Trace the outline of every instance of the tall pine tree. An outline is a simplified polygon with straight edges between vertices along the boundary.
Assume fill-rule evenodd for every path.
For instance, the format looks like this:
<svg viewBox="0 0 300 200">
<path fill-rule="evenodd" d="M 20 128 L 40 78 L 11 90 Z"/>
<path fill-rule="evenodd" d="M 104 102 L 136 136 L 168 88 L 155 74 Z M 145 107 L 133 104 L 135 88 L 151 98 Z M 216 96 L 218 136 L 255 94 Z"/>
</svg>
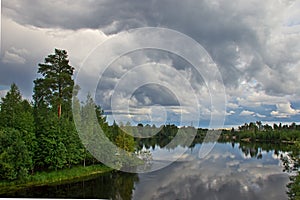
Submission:
<svg viewBox="0 0 300 200">
<path fill-rule="evenodd" d="M 72 94 L 74 83 L 72 78 L 74 69 L 69 63 L 67 52 L 64 50 L 55 49 L 55 53 L 49 55 L 45 59 L 45 63 L 40 63 L 38 71 L 42 76 L 42 78 L 39 78 L 34 81 L 35 86 L 34 87 L 34 99 L 37 106 L 42 103 L 49 107 L 53 109 L 57 109 L 58 118 L 60 118 L 62 114 L 62 111 L 66 111 L 66 112 L 71 110 L 71 104 Z"/>
<path fill-rule="evenodd" d="M 64 50 L 55 49 L 54 53 L 47 56 L 44 63 L 39 64 L 38 72 L 42 76 L 34 81 L 34 95 L 33 95 L 35 110 L 36 132 L 39 145 L 39 149 L 35 157 L 38 169 L 48 168 L 57 169 L 67 167 L 71 167 L 71 165 L 79 163 L 82 156 L 81 157 L 80 141 L 73 122 L 71 102 L 72 102 L 72 94 L 74 86 L 73 73 L 74 69 L 69 63 L 67 52 Z"/>
</svg>

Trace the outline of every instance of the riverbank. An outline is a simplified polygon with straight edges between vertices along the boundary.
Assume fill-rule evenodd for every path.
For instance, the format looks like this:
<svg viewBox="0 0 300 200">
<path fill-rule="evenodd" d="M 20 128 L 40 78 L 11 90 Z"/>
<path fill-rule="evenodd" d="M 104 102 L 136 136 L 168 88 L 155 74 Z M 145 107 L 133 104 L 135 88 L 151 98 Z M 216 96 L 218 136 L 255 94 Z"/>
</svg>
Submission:
<svg viewBox="0 0 300 200">
<path fill-rule="evenodd" d="M 80 166 L 76 166 L 72 168 L 55 171 L 47 172 L 37 172 L 36 174 L 29 176 L 27 180 L 21 182 L 19 181 L 0 181 L 0 195 L 9 192 L 29 187 L 38 186 L 48 185 L 66 182 L 71 182 L 76 180 L 85 179 L 92 177 L 96 175 L 112 171 L 112 169 L 104 165 L 100 165 L 85 166 L 87 167 Z"/>
</svg>

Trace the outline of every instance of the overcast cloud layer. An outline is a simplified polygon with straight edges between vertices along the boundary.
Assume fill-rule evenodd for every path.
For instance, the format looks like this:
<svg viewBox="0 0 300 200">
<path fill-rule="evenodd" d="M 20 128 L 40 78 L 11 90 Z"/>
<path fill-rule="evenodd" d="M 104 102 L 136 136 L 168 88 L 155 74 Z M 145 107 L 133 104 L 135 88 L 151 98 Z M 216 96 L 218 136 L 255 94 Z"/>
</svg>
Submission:
<svg viewBox="0 0 300 200">
<path fill-rule="evenodd" d="M 227 104 L 225 125 L 238 125 L 245 122 L 258 120 L 266 122 L 283 121 L 287 122 L 300 121 L 300 77 L 300 1 L 286 0 L 268 0 L 264 1 L 254 0 L 247 1 L 211 0 L 164 1 L 154 0 L 147 1 L 133 0 L 88 0 L 43 1 L 21 0 L 2 0 L 2 30 L 1 53 L 0 82 L 0 95 L 3 96 L 11 83 L 16 82 L 25 97 L 30 98 L 32 94 L 33 81 L 37 75 L 37 64 L 43 61 L 45 56 L 53 52 L 54 48 L 62 48 L 68 51 L 71 64 L 75 67 L 77 73 L 84 60 L 94 48 L 102 42 L 132 28 L 150 27 L 161 27 L 173 29 L 187 35 L 202 45 L 219 68 L 226 91 Z M 149 65 L 143 69 L 143 73 L 161 80 L 173 81 L 178 90 L 189 91 L 180 81 L 180 77 L 166 73 L 162 70 L 153 71 L 153 66 L 158 66 L 162 69 L 166 66 L 172 67 L 196 89 L 200 105 L 187 105 L 180 102 L 190 102 L 191 96 L 182 92 L 181 96 L 167 88 L 156 85 L 143 86 L 134 93 L 130 99 L 130 115 L 124 115 L 123 120 L 132 119 L 150 122 L 152 117 L 159 119 L 155 115 L 159 109 L 152 109 L 153 105 L 163 107 L 167 119 L 172 122 L 179 120 L 179 113 L 187 113 L 192 117 L 184 123 L 189 125 L 195 118 L 200 117 L 200 125 L 207 126 L 210 119 L 210 114 L 219 111 L 211 106 L 210 94 L 202 77 L 194 73 L 193 68 L 185 61 L 177 56 L 167 52 L 157 52 L 149 50 L 141 50 L 121 57 L 108 68 L 97 91 L 97 101 L 107 113 L 111 112 L 111 97 L 116 83 L 120 82 L 123 75 L 128 74 L 129 66 L 133 67 L 138 64 Z M 123 44 L 130 47 L 134 42 L 134 38 L 130 41 L 124 39 Z M 91 71 L 86 71 L 87 81 L 96 74 Z M 190 106 L 196 106 L 200 111 L 200 116 L 196 114 Z M 132 83 L 127 81 L 123 88 L 129 88 Z M 121 102 L 129 99 L 118 99 Z M 104 68 L 99 60 L 99 66 Z"/>
</svg>

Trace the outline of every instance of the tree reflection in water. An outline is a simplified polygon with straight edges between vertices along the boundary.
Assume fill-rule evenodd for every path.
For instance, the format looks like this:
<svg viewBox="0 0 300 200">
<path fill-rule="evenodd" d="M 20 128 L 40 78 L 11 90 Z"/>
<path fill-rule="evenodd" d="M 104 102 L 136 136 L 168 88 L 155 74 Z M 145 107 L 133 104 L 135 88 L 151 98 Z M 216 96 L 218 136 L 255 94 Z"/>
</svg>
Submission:
<svg viewBox="0 0 300 200">
<path fill-rule="evenodd" d="M 190 147 L 186 147 L 185 157 L 178 160 L 167 167 L 160 170 L 148 173 L 135 174 L 119 172 L 114 171 L 110 173 L 99 175 L 89 180 L 84 180 L 73 183 L 31 188 L 13 193 L 3 197 L 17 197 L 60 198 L 90 198 L 113 199 L 177 199 L 220 199 L 276 199 L 280 200 L 288 198 L 286 185 L 289 180 L 288 175 L 282 171 L 283 167 L 278 164 L 281 162 L 281 154 L 291 150 L 289 145 L 283 145 L 279 144 L 275 145 L 255 143 L 217 143 L 212 152 L 205 159 L 199 159 L 198 154 L 201 144 L 193 143 Z M 147 144 L 140 143 L 143 149 L 147 149 L 152 152 L 158 149 L 165 151 L 172 151 L 172 149 L 164 149 L 162 144 L 156 144 L 151 140 L 147 139 Z"/>
</svg>

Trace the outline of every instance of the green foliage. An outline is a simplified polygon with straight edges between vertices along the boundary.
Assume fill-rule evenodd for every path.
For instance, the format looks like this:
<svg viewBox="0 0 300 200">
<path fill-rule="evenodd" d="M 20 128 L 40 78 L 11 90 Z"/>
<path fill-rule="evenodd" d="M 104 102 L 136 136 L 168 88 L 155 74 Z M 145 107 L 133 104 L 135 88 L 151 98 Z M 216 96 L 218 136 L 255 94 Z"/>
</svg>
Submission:
<svg viewBox="0 0 300 200">
<path fill-rule="evenodd" d="M 12 84 L 11 89 L 1 101 L 0 118 L 1 146 L 0 174 L 3 179 L 11 180 L 22 179 L 30 173 L 32 174 L 37 171 L 41 171 L 55 169 L 70 168 L 81 163 L 85 164 L 92 164 L 98 161 L 84 148 L 78 135 L 76 128 L 82 131 L 81 127 L 90 127 L 84 130 L 84 137 L 88 137 L 92 142 L 102 140 L 96 133 L 95 127 L 100 125 L 106 134 L 109 127 L 104 116 L 101 107 L 95 105 L 91 97 L 88 97 L 86 104 L 81 106 L 78 99 L 74 96 L 75 105 L 73 109 L 75 118 L 81 117 L 85 119 L 75 127 L 71 105 L 74 82 L 72 77 L 74 69 L 69 63 L 66 51 L 55 49 L 54 53 L 45 58 L 45 62 L 40 64 L 38 71 L 42 76 L 34 81 L 34 108 L 28 101 L 23 100 L 20 92 L 16 84 Z M 96 120 L 90 120 L 88 117 L 96 113 Z M 76 86 L 74 91 L 76 95 L 80 86 Z M 109 148 L 105 149 L 110 152 Z"/>
<path fill-rule="evenodd" d="M 57 117 L 54 113 L 49 113 L 47 122 L 43 123 L 42 129 L 38 133 L 38 141 L 39 145 L 38 150 L 36 154 L 36 158 L 37 166 L 40 169 L 44 168 L 55 169 L 55 170 L 79 164 L 81 162 L 83 155 L 83 147 L 77 133 L 75 126 L 73 122 L 63 117 L 59 119 Z"/>
<path fill-rule="evenodd" d="M 115 140 L 115 144 L 119 147 L 128 152 L 134 152 L 135 148 L 135 142 L 133 136 L 129 135 L 124 131 L 123 130 L 119 128 L 118 131 L 118 132 L 117 136 Z"/>
<path fill-rule="evenodd" d="M 22 179 L 27 176 L 28 170 L 32 170 L 34 164 L 32 160 L 33 155 L 35 151 L 36 145 L 34 130 L 34 122 L 31 105 L 26 100 L 22 100 L 21 94 L 16 84 L 12 84 L 10 90 L 2 100 L 1 107 L 0 115 L 2 130 L 2 134 L 1 138 L 3 151 L 1 151 L 2 168 L 0 173 L 4 174 L 2 178 L 11 179 Z M 16 162 L 15 158 L 21 156 L 17 152 L 22 152 L 22 148 L 24 148 L 24 158 L 20 157 Z M 19 170 L 16 174 L 16 168 L 19 168 Z M 24 161 L 23 165 L 19 163 L 20 162 Z M 15 138 L 15 141 L 10 140 Z"/>
<path fill-rule="evenodd" d="M 70 121 L 64 118 L 63 117 L 60 121 L 60 130 L 62 138 L 62 141 L 64 141 L 64 145 L 66 149 L 66 164 L 69 169 L 72 165 L 76 165 L 80 163 L 83 157 L 84 148 L 77 133 L 77 131 L 75 125 L 73 121 Z"/>
<path fill-rule="evenodd" d="M 222 131 L 222 134 L 220 138 L 221 140 L 225 138 L 230 139 L 234 138 L 238 140 L 259 141 L 281 142 L 294 142 L 300 139 L 300 126 L 293 123 L 289 125 L 284 125 L 283 127 L 281 123 L 279 125 L 275 124 L 274 123 L 273 127 L 267 124 L 263 125 L 262 124 L 261 122 L 255 122 L 259 125 L 258 126 L 254 125 L 256 124 L 252 122 L 248 124 L 246 123 L 243 125 L 238 127 L 238 130 L 229 131 L 225 130 Z"/>
<path fill-rule="evenodd" d="M 68 114 L 70 114 L 71 108 L 72 90 L 73 92 L 74 82 L 72 78 L 74 69 L 69 63 L 67 52 L 64 50 L 55 49 L 55 53 L 49 55 L 45 59 L 45 63 L 40 63 L 38 71 L 42 76 L 42 78 L 37 78 L 34 82 L 34 93 L 33 97 L 35 101 L 35 105 L 38 107 L 43 106 L 50 108 L 54 111 L 57 111 L 59 118 L 61 115 L 61 109 Z"/>
<path fill-rule="evenodd" d="M 20 131 L 10 128 L 6 128 L 0 132 L 0 174 L 1 179 L 8 180 L 17 180 L 15 179 L 22 180 L 28 176 L 28 172 L 32 165 L 32 160 L 30 154 L 26 145 L 22 138 Z"/>
<path fill-rule="evenodd" d="M 78 118 L 76 121 L 80 123 L 76 125 L 79 130 L 81 134 L 81 140 L 84 146 L 83 161 L 84 167 L 87 163 L 91 163 L 95 162 L 95 159 L 87 149 L 89 150 L 93 149 L 93 146 L 97 146 L 100 144 L 96 144 L 93 142 L 97 141 L 97 128 L 99 124 L 95 115 L 95 104 L 91 96 L 89 95 L 88 94 L 85 104 L 78 110 L 79 114 L 77 113 Z M 100 116 L 97 118 L 101 118 Z"/>
<path fill-rule="evenodd" d="M 45 58 L 45 63 L 39 64 L 38 72 L 43 76 L 34 81 L 34 93 L 33 97 L 35 102 L 35 112 L 34 110 L 36 129 L 36 134 L 39 145 L 37 153 L 35 154 L 36 168 L 40 170 L 45 168 L 54 169 L 58 169 L 68 167 L 79 164 L 84 156 L 82 155 L 84 150 L 77 133 L 75 125 L 73 121 L 71 103 L 74 84 L 73 78 L 72 78 L 74 69 L 69 63 L 67 52 L 64 50 L 55 49 L 55 53 Z M 79 90 L 78 86 L 74 89 Z"/>
<path fill-rule="evenodd" d="M 291 176 L 290 178 L 291 182 L 287 185 L 288 189 L 289 187 L 288 194 L 290 198 L 291 199 L 296 200 L 300 199 L 300 175 L 299 170 L 296 176 Z M 296 141 L 295 145 L 294 143 L 294 148 L 291 155 L 292 158 L 295 163 L 294 167 L 298 167 L 299 169 L 300 161 L 300 141 Z"/>
<path fill-rule="evenodd" d="M 10 90 L 9 90 L 4 98 L 2 98 L 0 114 L 0 126 L 5 127 L 13 127 L 19 129 L 23 128 L 20 123 L 23 121 L 22 114 L 25 115 L 26 113 L 23 107 L 22 97 L 20 92 L 16 84 L 13 83 L 11 86 Z"/>
<path fill-rule="evenodd" d="M 85 153 L 84 163 L 96 160 L 91 156 L 91 153 L 99 160 L 111 166 L 115 166 L 117 168 L 127 166 L 133 161 L 132 154 L 135 149 L 135 143 L 134 138 L 126 133 L 115 123 L 109 127 L 103 114 L 101 107 L 97 106 L 89 94 L 85 103 L 80 110 L 80 114 L 78 114 L 78 107 L 75 116 L 78 116 L 79 118 L 75 120 L 79 129 L 82 141 L 87 150 Z M 116 148 L 119 147 L 120 149 Z"/>
<path fill-rule="evenodd" d="M 288 194 L 290 198 L 291 199 L 295 200 L 299 200 L 300 198 L 300 175 L 298 172 L 298 175 L 290 178 L 291 179 L 291 183 L 288 184 L 288 188 L 289 188 Z"/>
</svg>

